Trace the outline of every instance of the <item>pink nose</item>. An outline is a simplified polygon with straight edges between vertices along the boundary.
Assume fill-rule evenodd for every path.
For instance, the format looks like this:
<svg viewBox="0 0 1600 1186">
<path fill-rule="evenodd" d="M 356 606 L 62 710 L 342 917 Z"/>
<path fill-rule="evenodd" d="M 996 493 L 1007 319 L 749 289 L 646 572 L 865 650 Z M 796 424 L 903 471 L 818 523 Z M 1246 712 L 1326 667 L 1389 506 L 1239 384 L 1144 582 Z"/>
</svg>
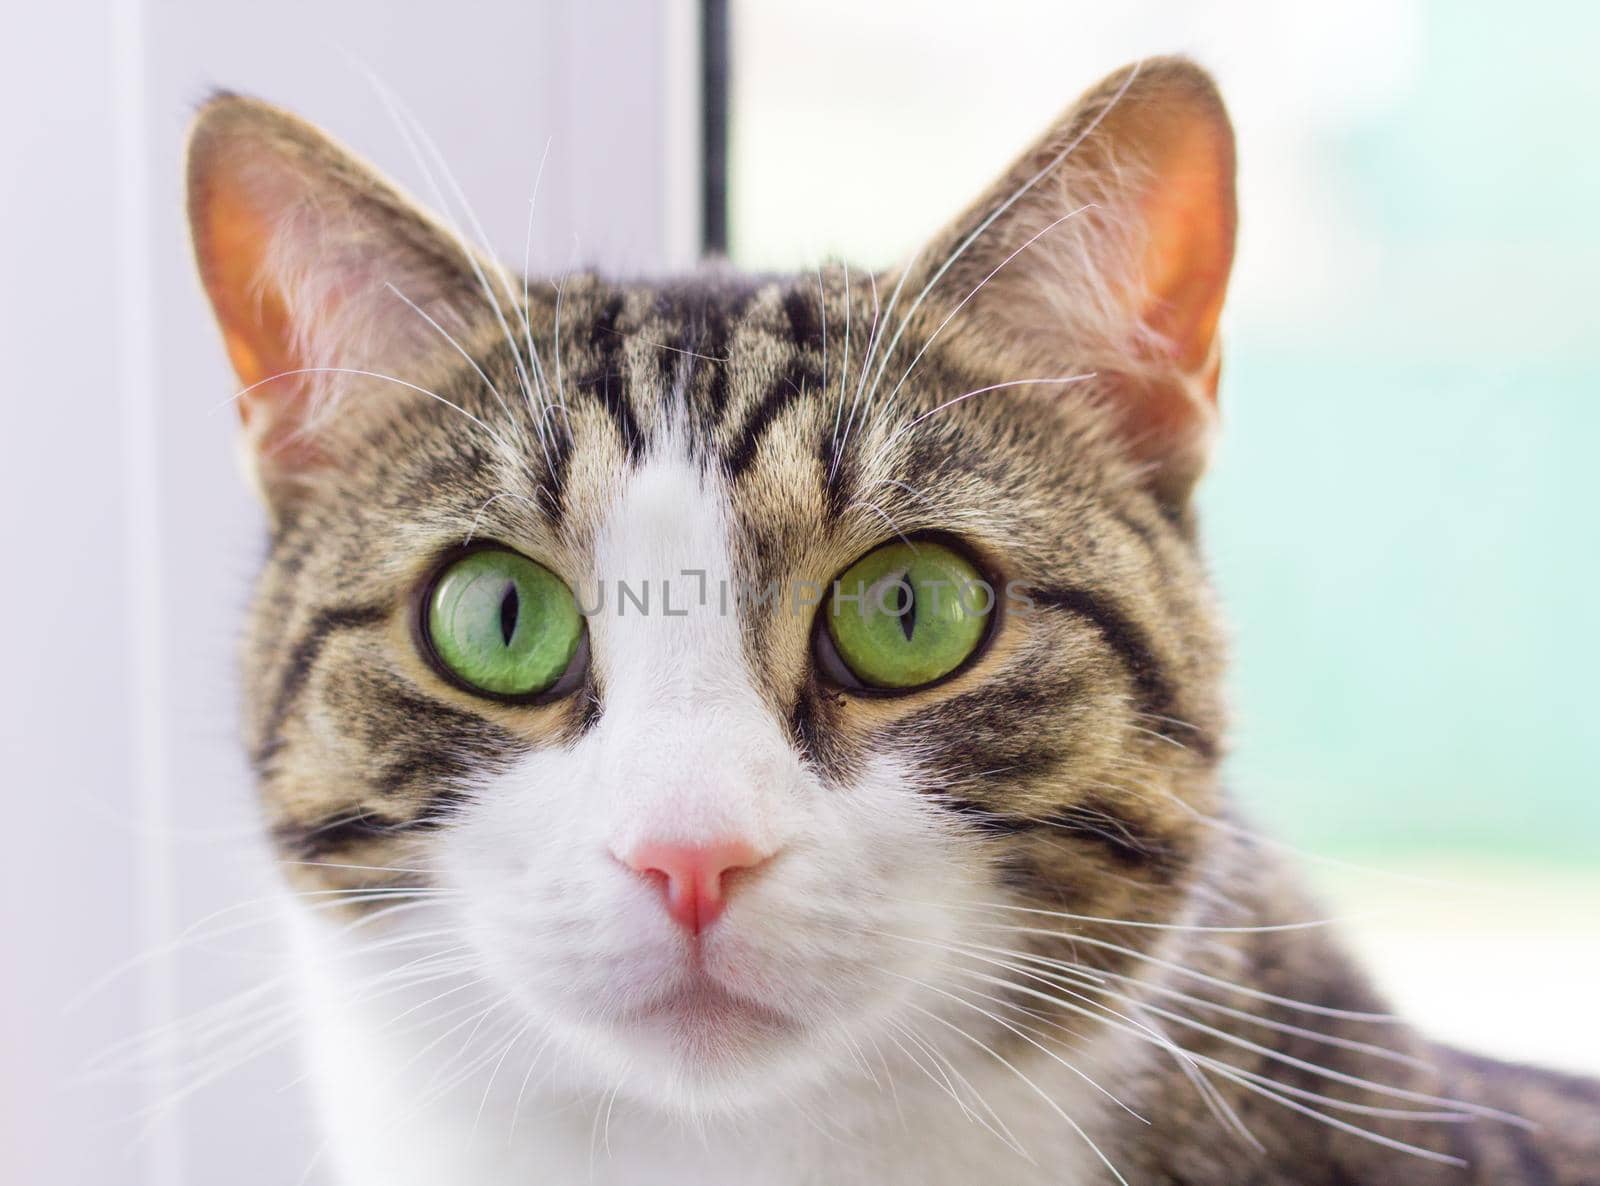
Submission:
<svg viewBox="0 0 1600 1186">
<path fill-rule="evenodd" d="M 758 866 L 765 858 L 756 848 L 740 839 L 701 844 L 669 843 L 644 843 L 623 859 L 626 865 L 656 880 L 663 894 L 667 911 L 674 921 L 691 935 L 698 935 L 712 924 L 724 909 L 729 873 Z"/>
</svg>

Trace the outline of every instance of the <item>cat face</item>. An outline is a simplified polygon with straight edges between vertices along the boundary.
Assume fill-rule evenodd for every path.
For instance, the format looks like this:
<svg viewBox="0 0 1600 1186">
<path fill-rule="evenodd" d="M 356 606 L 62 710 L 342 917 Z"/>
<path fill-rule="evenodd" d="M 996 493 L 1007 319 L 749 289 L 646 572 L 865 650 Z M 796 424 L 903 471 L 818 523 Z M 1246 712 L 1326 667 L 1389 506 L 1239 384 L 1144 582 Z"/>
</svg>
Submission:
<svg viewBox="0 0 1600 1186">
<path fill-rule="evenodd" d="M 249 742 L 274 843 L 333 945 L 382 970 L 431 969 L 545 1044 L 563 1077 L 677 1109 L 727 1109 L 846 1073 L 865 1047 L 942 1025 L 999 1048 L 1032 1039 L 1006 1015 L 1064 952 L 1116 976 L 1135 972 L 1161 931 L 1124 925 L 1177 920 L 1202 868 L 1220 724 L 1217 639 L 1186 501 L 1204 453 L 1217 377 L 1215 333 L 1233 236 L 1231 135 L 1209 81 L 1186 62 L 1161 61 L 1123 72 L 1089 94 L 974 205 L 900 270 L 869 276 L 838 266 L 771 282 L 715 275 L 623 286 L 586 274 L 515 283 L 317 133 L 272 108 L 225 96 L 203 112 L 191 151 L 190 202 L 200 268 L 245 391 L 239 401 L 273 536 L 245 647 Z M 1041 1004 L 1029 1025 L 1070 1023 Z"/>
</svg>

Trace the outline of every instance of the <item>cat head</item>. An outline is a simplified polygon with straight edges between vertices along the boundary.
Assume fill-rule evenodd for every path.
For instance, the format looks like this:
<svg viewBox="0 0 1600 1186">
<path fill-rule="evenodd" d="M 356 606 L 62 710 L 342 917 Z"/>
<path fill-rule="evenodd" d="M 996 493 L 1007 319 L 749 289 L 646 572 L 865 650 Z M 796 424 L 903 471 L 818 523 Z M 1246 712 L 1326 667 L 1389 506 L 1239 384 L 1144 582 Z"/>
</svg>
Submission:
<svg viewBox="0 0 1600 1186">
<path fill-rule="evenodd" d="M 969 208 L 897 270 L 875 275 L 836 265 L 777 281 L 715 273 L 626 285 L 590 275 L 515 278 L 314 129 L 263 103 L 224 95 L 202 110 L 189 153 L 189 202 L 199 269 L 239 380 L 247 455 L 270 516 L 272 543 L 244 646 L 247 734 L 271 836 L 292 883 L 355 956 L 456 977 L 552 1050 L 564 1076 L 675 1108 L 716 1109 L 849 1072 L 859 1044 L 938 1021 L 994 1045 L 1016 1040 L 1002 1004 L 1058 961 L 1136 974 L 1162 924 L 1181 917 L 1203 863 L 1221 726 L 1219 643 L 1188 504 L 1215 421 L 1218 321 L 1235 238 L 1232 134 L 1211 81 L 1191 63 L 1167 58 L 1125 69 L 1091 90 Z"/>
</svg>

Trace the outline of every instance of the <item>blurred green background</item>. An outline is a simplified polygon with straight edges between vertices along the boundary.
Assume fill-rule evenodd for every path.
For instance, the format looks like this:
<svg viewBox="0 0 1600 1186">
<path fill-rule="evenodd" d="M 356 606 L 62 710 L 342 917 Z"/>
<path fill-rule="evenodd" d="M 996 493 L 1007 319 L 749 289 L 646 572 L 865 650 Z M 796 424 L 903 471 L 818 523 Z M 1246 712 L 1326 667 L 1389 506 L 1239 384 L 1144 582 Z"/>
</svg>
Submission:
<svg viewBox="0 0 1600 1186">
<path fill-rule="evenodd" d="M 1241 239 L 1224 331 L 1223 438 L 1202 494 L 1208 548 L 1235 637 L 1232 783 L 1264 830 L 1293 846 L 1335 917 L 1397 1006 L 1438 1036 L 1507 1056 L 1600 1071 L 1600 1029 L 1569 1024 L 1587 1011 L 1600 970 L 1600 755 L 1594 722 L 1600 656 L 1592 614 L 1600 572 L 1596 453 L 1600 435 L 1600 166 L 1593 139 L 1600 108 L 1600 8 L 1580 4 L 1354 0 L 1334 7 L 1250 0 L 1099 4 L 1012 0 L 814 0 L 803 7 L 735 0 L 731 206 L 734 257 L 746 266 L 805 267 L 828 255 L 879 266 L 900 258 L 965 204 L 1081 90 L 1120 64 L 1153 53 L 1188 52 L 1217 74 L 1240 135 Z"/>
<path fill-rule="evenodd" d="M 1593 863 L 1600 859 L 1600 763 L 1594 715 L 1600 660 L 1592 618 L 1600 561 L 1594 450 L 1600 439 L 1600 307 L 1600 163 L 1592 149 L 1600 86 L 1591 51 L 1600 40 L 1600 9 L 1578 4 L 1524 6 L 1436 2 L 1421 9 L 1409 76 L 1383 105 L 1310 141 L 1338 212 L 1370 261 L 1355 291 L 1344 291 L 1291 342 L 1237 317 L 1230 350 L 1228 443 L 1206 495 L 1214 557 L 1238 633 L 1239 752 L 1234 767 L 1242 789 L 1284 828 L 1326 847 L 1429 846 Z"/>
</svg>

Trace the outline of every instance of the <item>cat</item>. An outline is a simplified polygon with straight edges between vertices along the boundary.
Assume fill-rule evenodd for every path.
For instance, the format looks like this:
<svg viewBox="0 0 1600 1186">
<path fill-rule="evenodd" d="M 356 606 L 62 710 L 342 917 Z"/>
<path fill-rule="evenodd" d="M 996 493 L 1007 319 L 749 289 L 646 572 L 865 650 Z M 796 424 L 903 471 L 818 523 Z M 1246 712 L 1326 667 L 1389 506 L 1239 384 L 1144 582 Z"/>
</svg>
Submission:
<svg viewBox="0 0 1600 1186">
<path fill-rule="evenodd" d="M 901 267 L 877 275 L 834 264 L 789 278 L 746 277 L 716 265 L 688 277 L 626 285 L 590 273 L 523 281 L 306 123 L 254 99 L 219 94 L 198 114 L 188 157 L 189 210 L 199 271 L 239 381 L 245 451 L 272 538 L 243 645 L 247 745 L 292 902 L 312 1076 L 339 1181 L 366 1184 L 1039 1184 L 1575 1186 L 1600 1182 L 1600 1084 L 1445 1049 L 1392 1016 L 1275 849 L 1253 835 L 1224 790 L 1224 649 L 1191 501 L 1217 421 L 1218 329 L 1236 233 L 1234 134 L 1213 82 L 1196 64 L 1170 57 L 1130 66 L 1091 89 L 968 208 Z"/>
</svg>

